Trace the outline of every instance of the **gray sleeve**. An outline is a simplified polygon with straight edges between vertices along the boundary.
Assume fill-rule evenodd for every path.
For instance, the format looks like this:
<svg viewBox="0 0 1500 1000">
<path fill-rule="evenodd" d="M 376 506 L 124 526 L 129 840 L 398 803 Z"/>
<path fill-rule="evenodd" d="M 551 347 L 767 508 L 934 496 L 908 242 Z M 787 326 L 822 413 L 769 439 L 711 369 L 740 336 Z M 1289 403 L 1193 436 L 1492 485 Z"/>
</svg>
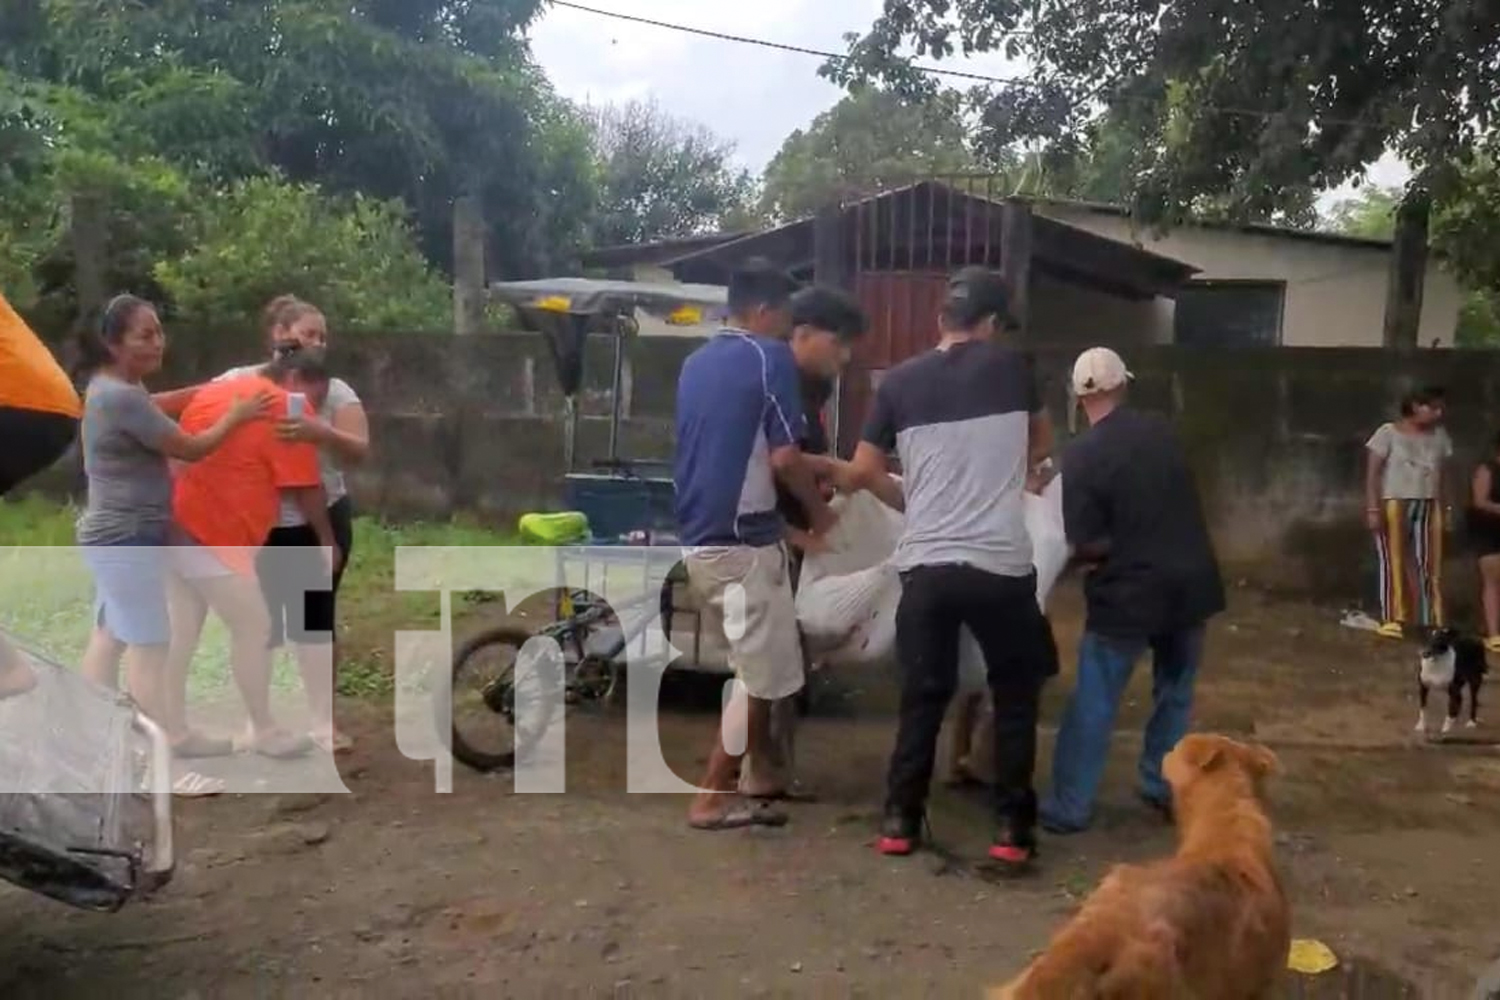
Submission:
<svg viewBox="0 0 1500 1000">
<path fill-rule="evenodd" d="M 103 415 L 112 425 L 135 439 L 148 448 L 159 451 L 168 437 L 178 429 L 177 424 L 156 406 L 144 389 L 137 387 L 108 393 L 101 401 L 103 405 Z"/>
</svg>

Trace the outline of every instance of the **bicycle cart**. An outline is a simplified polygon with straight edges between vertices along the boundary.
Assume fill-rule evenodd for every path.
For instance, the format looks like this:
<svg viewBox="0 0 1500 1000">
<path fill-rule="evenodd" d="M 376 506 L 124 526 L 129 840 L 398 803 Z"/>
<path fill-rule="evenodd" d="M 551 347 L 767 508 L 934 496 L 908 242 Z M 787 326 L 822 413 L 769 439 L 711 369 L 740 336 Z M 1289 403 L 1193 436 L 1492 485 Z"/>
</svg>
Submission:
<svg viewBox="0 0 1500 1000">
<path fill-rule="evenodd" d="M 4 639 L 26 652 L 38 677 L 30 692 L 0 701 L 0 871 L 0 876 L 16 885 L 79 908 L 111 913 L 170 882 L 174 867 L 171 804 L 170 748 L 164 732 L 138 711 L 127 697 L 94 684 L 5 633 Z"/>
<path fill-rule="evenodd" d="M 588 533 L 555 546 L 555 599 L 552 622 L 535 629 L 513 624 L 483 630 L 462 643 L 453 660 L 451 698 L 435 699 L 439 731 L 450 730 L 453 757 L 480 771 L 513 766 L 517 754 L 535 744 L 552 720 L 558 700 L 550 695 L 560 681 L 569 703 L 612 699 L 627 664 L 728 674 L 727 654 L 720 637 L 705 641 L 699 615 L 688 600 L 676 537 L 673 481 L 668 460 L 633 460 L 620 457 L 621 394 L 627 341 L 647 330 L 658 335 L 710 335 L 726 312 L 726 289 L 717 286 L 652 284 L 565 278 L 492 285 L 492 292 L 514 308 L 527 328 L 543 333 L 549 345 L 566 401 L 564 509 L 582 514 Z M 581 469 L 576 454 L 584 349 L 589 337 L 610 337 L 614 350 L 608 454 Z M 484 747 L 474 731 L 493 727 L 503 721 L 499 738 Z M 632 593 L 619 597 L 621 576 Z M 518 661 L 532 669 L 517 671 Z"/>
</svg>

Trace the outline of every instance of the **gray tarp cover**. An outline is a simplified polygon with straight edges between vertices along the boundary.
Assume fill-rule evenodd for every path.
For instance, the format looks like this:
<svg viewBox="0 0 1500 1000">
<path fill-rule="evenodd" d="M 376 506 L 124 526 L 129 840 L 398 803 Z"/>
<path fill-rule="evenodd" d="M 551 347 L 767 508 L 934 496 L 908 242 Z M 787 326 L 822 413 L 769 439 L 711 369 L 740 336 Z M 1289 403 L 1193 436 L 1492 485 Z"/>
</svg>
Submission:
<svg viewBox="0 0 1500 1000">
<path fill-rule="evenodd" d="M 494 283 L 490 287 L 494 294 L 513 305 L 525 306 L 549 297 L 568 298 L 570 313 L 601 314 L 639 308 L 665 318 L 684 306 L 697 307 L 709 319 L 723 316 L 727 307 L 727 289 L 722 286 L 695 284 L 678 284 L 601 280 L 576 277 L 563 277 L 527 281 Z"/>
<path fill-rule="evenodd" d="M 701 313 L 700 322 L 717 323 L 727 311 L 727 289 L 720 286 L 692 284 L 660 284 L 563 277 L 490 284 L 491 294 L 517 308 L 527 326 L 545 334 L 563 393 L 571 398 L 578 392 L 582 379 L 584 342 L 599 316 L 632 315 L 639 309 L 666 321 L 686 305 Z M 540 308 L 538 303 L 555 298 L 567 299 L 567 312 Z"/>
<path fill-rule="evenodd" d="M 95 685 L 7 634 L 14 645 L 26 649 L 37 669 L 38 685 L 26 695 L 0 700 L 0 874 L 5 880 L 75 906 L 109 912 L 119 908 L 138 888 L 153 836 L 151 806 L 142 789 L 147 741 L 133 730 L 134 708 L 128 699 Z"/>
</svg>

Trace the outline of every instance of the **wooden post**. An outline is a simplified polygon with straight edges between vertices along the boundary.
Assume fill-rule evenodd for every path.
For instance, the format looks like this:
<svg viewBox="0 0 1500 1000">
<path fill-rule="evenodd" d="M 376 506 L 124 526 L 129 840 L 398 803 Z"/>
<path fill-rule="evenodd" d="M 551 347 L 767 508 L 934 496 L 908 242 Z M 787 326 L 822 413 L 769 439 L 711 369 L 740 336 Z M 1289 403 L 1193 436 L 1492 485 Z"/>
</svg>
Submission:
<svg viewBox="0 0 1500 1000">
<path fill-rule="evenodd" d="M 1428 256 L 1428 242 L 1431 202 L 1428 192 L 1419 188 L 1411 188 L 1398 206 L 1390 266 L 1384 322 L 1383 343 L 1386 348 L 1404 351 L 1413 350 L 1417 346 Z"/>
<path fill-rule="evenodd" d="M 814 220 L 814 279 L 817 284 L 848 290 L 852 285 L 852 279 L 845 249 L 843 206 L 838 203 L 831 203 L 819 211 Z"/>
<path fill-rule="evenodd" d="M 1030 204 L 1017 200 L 1007 200 L 1001 209 L 1001 273 L 1007 284 L 1011 299 L 1012 315 L 1018 326 L 1017 338 L 1023 343 L 1027 341 L 1029 330 L 1029 296 L 1031 273 L 1033 216 Z"/>
<path fill-rule="evenodd" d="M 486 235 L 482 203 L 476 195 L 466 194 L 456 199 L 454 206 L 453 227 L 454 249 L 454 329 L 458 335 L 471 335 L 483 330 L 487 290 L 486 285 L 485 254 Z"/>
<path fill-rule="evenodd" d="M 846 249 L 844 208 L 841 202 L 834 201 L 825 205 L 814 218 L 813 277 L 817 284 L 854 292 L 854 277 Z M 832 396 L 828 403 L 830 447 L 836 455 L 849 455 L 853 444 L 846 448 L 842 439 L 845 391 L 844 378 L 836 379 Z"/>
<path fill-rule="evenodd" d="M 109 255 L 109 234 L 105 203 L 96 193 L 75 193 L 71 199 L 70 239 L 75 259 L 74 281 L 80 317 L 88 317 L 104 306 L 107 298 L 106 278 Z"/>
</svg>

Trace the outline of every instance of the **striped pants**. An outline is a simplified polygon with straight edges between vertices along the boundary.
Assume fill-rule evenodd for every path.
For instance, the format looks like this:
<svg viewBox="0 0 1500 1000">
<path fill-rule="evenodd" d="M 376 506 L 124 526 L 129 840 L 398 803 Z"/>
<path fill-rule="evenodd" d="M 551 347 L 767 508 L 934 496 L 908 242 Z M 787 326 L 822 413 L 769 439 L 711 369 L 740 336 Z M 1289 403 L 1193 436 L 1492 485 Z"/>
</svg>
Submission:
<svg viewBox="0 0 1500 1000">
<path fill-rule="evenodd" d="M 1382 622 L 1422 627 L 1441 626 L 1444 622 L 1442 594 L 1443 518 L 1441 509 L 1434 500 L 1388 499 L 1383 501 L 1383 527 L 1376 533 Z"/>
</svg>

